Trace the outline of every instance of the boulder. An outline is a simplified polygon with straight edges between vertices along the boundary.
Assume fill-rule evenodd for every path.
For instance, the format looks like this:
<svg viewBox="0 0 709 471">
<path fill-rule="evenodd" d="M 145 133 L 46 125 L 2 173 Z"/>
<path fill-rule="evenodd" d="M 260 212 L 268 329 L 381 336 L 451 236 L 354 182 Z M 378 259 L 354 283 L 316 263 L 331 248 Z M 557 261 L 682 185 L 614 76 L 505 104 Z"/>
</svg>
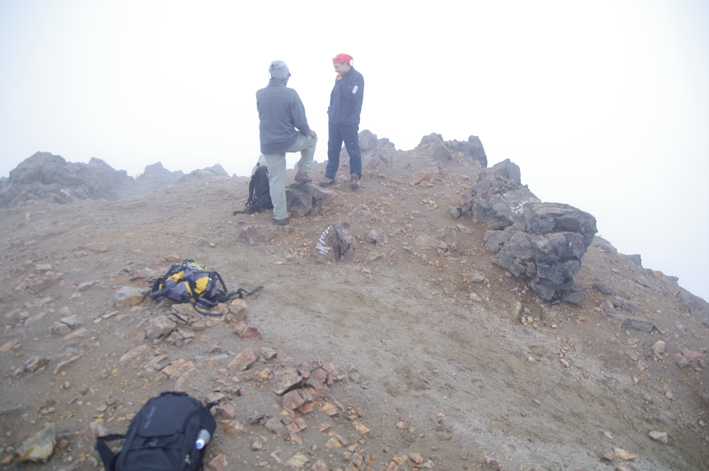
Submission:
<svg viewBox="0 0 709 471">
<path fill-rule="evenodd" d="M 592 241 L 597 230 L 595 218 L 590 214 L 565 204 L 538 202 L 525 186 L 503 194 L 498 193 L 474 201 L 474 218 L 492 228 L 484 236 L 485 247 L 493 254 L 492 262 L 516 276 L 529 280 L 530 287 L 545 301 L 561 301 L 578 304 L 584 299 L 587 289 L 574 283 L 573 278 L 581 268 L 581 260 Z M 507 164 L 503 167 L 493 168 L 491 173 L 508 181 L 516 181 L 518 174 L 513 166 Z"/>
<path fill-rule="evenodd" d="M 488 198 L 478 199 L 473 206 L 473 217 L 475 221 L 483 223 L 491 230 L 499 230 L 512 225 L 523 217 L 525 206 L 530 203 L 539 202 L 538 198 L 529 190 L 525 186 L 515 190 L 499 194 L 495 194 Z"/>
<path fill-rule="evenodd" d="M 302 217 L 308 215 L 315 215 L 319 214 L 323 206 L 332 203 L 336 197 L 336 193 L 334 191 L 321 188 L 312 184 L 302 183 L 295 182 L 289 185 L 286 189 L 287 209 L 291 212 L 295 213 Z"/>
<path fill-rule="evenodd" d="M 590 245 L 597 230 L 596 223 L 596 219 L 590 214 L 575 208 L 567 204 L 557 203 L 531 203 L 526 206 L 524 213 L 524 218 L 526 226 L 526 232 L 533 234 L 543 234 L 555 232 L 563 232 L 567 231 L 581 234 L 583 238 L 584 250 Z"/>
<path fill-rule="evenodd" d="M 318 260 L 325 262 L 332 262 L 337 263 L 341 262 L 346 263 L 350 262 L 354 256 L 354 246 L 349 224 L 345 222 L 339 222 L 330 225 L 321 233 L 312 252 L 314 257 Z"/>
<path fill-rule="evenodd" d="M 525 204 L 529 202 L 541 202 L 526 186 L 521 184 L 521 173 L 519 167 L 508 159 L 496 164 L 490 169 L 480 172 L 477 179 L 471 188 L 461 194 L 460 203 L 457 209 L 460 216 L 472 211 L 475 215 L 476 208 L 478 213 L 475 217 L 481 222 L 488 224 L 487 219 L 490 218 L 489 228 L 504 228 L 511 224 L 521 216 Z M 498 194 L 497 199 L 487 200 Z M 516 213 L 510 216 L 510 210 Z M 450 213 L 455 217 L 455 212 Z M 509 204 L 510 208 L 505 208 Z"/>
</svg>

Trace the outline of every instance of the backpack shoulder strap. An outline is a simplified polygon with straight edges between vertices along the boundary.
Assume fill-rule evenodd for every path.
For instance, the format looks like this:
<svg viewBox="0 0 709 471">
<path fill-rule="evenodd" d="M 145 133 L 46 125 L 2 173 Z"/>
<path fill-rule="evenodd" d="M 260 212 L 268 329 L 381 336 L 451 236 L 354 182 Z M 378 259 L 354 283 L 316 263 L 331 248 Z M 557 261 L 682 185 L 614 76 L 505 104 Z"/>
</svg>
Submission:
<svg viewBox="0 0 709 471">
<path fill-rule="evenodd" d="M 125 435 L 115 434 L 110 434 L 112 435 L 99 436 L 94 447 L 98 452 L 101 458 L 103 464 L 106 471 L 115 471 L 115 463 L 118 455 L 112 451 L 110 447 L 105 443 L 108 441 L 112 441 L 125 438 Z"/>
</svg>

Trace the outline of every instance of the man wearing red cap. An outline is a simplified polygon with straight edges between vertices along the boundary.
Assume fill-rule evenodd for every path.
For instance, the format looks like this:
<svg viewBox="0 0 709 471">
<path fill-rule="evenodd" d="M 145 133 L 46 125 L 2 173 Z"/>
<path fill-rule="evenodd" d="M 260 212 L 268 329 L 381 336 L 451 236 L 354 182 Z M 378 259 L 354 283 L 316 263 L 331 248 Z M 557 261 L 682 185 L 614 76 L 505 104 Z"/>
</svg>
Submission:
<svg viewBox="0 0 709 471">
<path fill-rule="evenodd" d="M 363 76 L 352 65 L 353 58 L 346 54 L 338 54 L 333 60 L 334 67 L 337 74 L 334 87 L 331 93 L 330 102 L 328 109 L 329 125 L 328 158 L 325 174 L 325 180 L 320 182 L 320 186 L 326 187 L 335 183 L 335 177 L 339 166 L 340 154 L 343 141 L 350 158 L 350 185 L 353 190 L 360 187 L 359 182 L 362 176 L 362 165 L 358 134 L 361 110 L 363 101 L 364 81 Z"/>
</svg>

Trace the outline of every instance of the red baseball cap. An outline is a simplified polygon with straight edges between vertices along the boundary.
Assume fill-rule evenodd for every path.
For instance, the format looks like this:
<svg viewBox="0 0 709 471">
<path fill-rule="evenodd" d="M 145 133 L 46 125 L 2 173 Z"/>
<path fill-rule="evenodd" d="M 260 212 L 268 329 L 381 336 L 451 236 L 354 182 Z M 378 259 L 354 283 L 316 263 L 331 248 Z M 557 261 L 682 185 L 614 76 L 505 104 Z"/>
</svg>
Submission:
<svg viewBox="0 0 709 471">
<path fill-rule="evenodd" d="M 353 57 L 347 54 L 342 53 L 337 55 L 337 56 L 333 58 L 333 63 L 345 63 L 349 64 L 352 61 Z"/>
</svg>

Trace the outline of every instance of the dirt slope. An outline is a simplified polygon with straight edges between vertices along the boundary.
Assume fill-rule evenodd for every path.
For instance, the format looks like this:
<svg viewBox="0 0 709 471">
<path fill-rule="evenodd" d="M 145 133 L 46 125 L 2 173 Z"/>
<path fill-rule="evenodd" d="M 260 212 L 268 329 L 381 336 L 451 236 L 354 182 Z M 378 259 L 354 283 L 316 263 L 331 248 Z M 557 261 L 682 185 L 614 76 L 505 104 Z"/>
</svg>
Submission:
<svg viewBox="0 0 709 471">
<path fill-rule="evenodd" d="M 197 398 L 218 401 L 218 429 L 205 461 L 213 469 L 410 469 L 585 469 L 700 470 L 709 467 L 706 394 L 707 305 L 659 273 L 637 266 L 601 238 L 593 241 L 576 281 L 590 290 L 581 306 L 542 304 L 525 285 L 492 264 L 482 241 L 485 229 L 467 217 L 454 220 L 447 213 L 482 169 L 464 156 L 442 165 L 411 150 L 366 173 L 360 190 L 352 191 L 344 180 L 333 187 L 337 198 L 316 216 L 295 217 L 285 229 L 270 225 L 270 214 L 232 215 L 246 200 L 248 182 L 220 178 L 169 186 L 138 200 L 63 205 L 40 203 L 0 214 L 0 258 L 2 265 L 0 356 L 0 457 L 9 469 L 99 469 L 91 432 L 103 426 L 107 431 L 124 432 L 130 418 L 149 397 L 168 389 L 182 388 Z M 218 270 L 229 289 L 265 287 L 247 299 L 246 321 L 262 338 L 238 336 L 234 316 L 212 320 L 147 299 L 134 307 L 113 304 L 122 286 L 143 288 L 172 262 L 188 258 Z M 273 375 L 291 365 L 305 377 L 321 378 L 329 387 L 317 400 L 291 412 L 273 390 Z M 312 252 L 322 231 L 337 220 L 349 223 L 356 242 L 354 262 L 339 265 L 320 263 Z M 12 459 L 15 449 L 50 422 L 57 426 L 57 449 L 46 464 L 26 465 Z M 161 313 L 177 321 L 180 336 L 150 341 L 144 331 Z M 636 312 L 601 305 L 612 298 L 592 286 L 608 286 Z M 234 368 L 232 359 L 250 348 L 260 359 L 243 371 Z M 442 241 L 452 250 L 443 253 L 420 245 L 422 235 Z M 419 170 L 430 170 L 434 177 L 423 186 L 408 183 Z M 622 323 L 627 316 L 655 327 L 649 333 Z M 651 431 L 668 433 L 667 445 L 649 438 Z M 382 229 L 386 237 L 369 243 L 371 230 Z M 324 176 L 324 164 L 312 171 L 316 181 Z M 526 309 L 519 317 L 514 316 L 517 301 Z"/>
</svg>

